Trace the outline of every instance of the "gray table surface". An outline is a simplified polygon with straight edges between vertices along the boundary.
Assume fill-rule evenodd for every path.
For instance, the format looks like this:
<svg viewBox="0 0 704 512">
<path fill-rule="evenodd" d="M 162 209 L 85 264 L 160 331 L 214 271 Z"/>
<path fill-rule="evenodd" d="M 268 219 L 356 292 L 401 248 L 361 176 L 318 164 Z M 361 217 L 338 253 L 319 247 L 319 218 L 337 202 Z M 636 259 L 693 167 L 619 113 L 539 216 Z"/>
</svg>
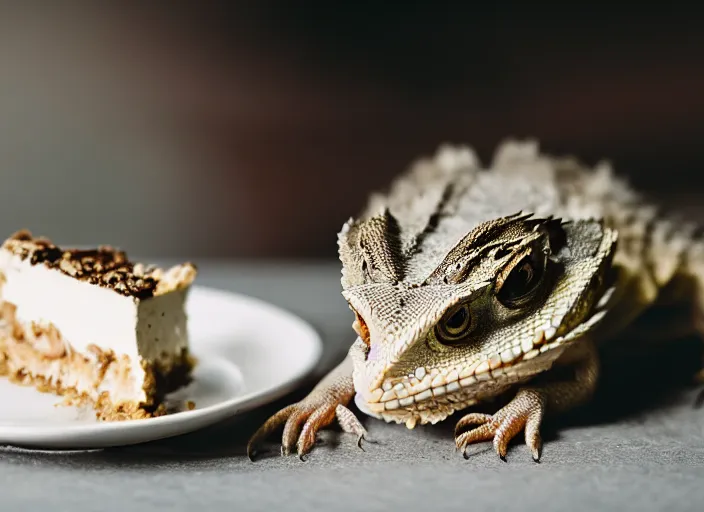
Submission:
<svg viewBox="0 0 704 512">
<path fill-rule="evenodd" d="M 472 510 L 704 510 L 704 410 L 691 407 L 697 390 L 671 382 L 672 388 L 663 393 L 654 378 L 646 378 L 643 385 L 626 385 L 632 381 L 630 372 L 616 369 L 608 382 L 624 384 L 619 389 L 600 392 L 594 405 L 543 430 L 546 441 L 541 464 L 534 464 L 524 446 L 518 442 L 510 449 L 507 462 L 501 462 L 486 444 L 478 446 L 467 461 L 453 449 L 452 423 L 412 430 L 366 418 L 366 426 L 378 443 L 359 450 L 351 437 L 332 430 L 321 435 L 321 443 L 306 462 L 275 455 L 250 463 L 243 452 L 247 437 L 269 413 L 304 394 L 322 374 L 342 358 L 351 340 L 351 315 L 339 293 L 339 267 L 335 264 L 286 264 L 202 262 L 199 283 L 263 298 L 302 316 L 321 333 L 326 346 L 319 370 L 293 394 L 263 409 L 194 434 L 128 448 L 86 452 L 37 452 L 7 447 L 0 452 L 0 511 L 32 510 L 150 510 L 161 508 L 174 511 L 219 509 L 228 510 Z"/>
</svg>

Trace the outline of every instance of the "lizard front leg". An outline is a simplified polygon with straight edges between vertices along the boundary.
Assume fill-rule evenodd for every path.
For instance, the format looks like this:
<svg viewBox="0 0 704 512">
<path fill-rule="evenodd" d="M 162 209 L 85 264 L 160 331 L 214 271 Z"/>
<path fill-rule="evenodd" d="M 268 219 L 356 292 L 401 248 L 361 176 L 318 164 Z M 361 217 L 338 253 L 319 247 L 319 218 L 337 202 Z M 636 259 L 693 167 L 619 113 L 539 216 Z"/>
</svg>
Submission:
<svg viewBox="0 0 704 512">
<path fill-rule="evenodd" d="M 331 424 L 336 417 L 343 431 L 357 435 L 359 446 L 366 435 L 366 431 L 354 414 L 346 406 L 355 394 L 352 376 L 352 361 L 348 355 L 338 366 L 325 376 L 306 398 L 295 404 L 289 405 L 272 416 L 254 433 L 247 446 L 248 457 L 252 460 L 260 443 L 283 425 L 281 453 L 286 456 L 291 453 L 294 447 L 301 458 L 311 450 L 315 443 L 317 431 Z"/>
<path fill-rule="evenodd" d="M 584 341 L 581 347 L 570 355 L 572 361 L 567 361 L 574 370 L 574 377 L 568 381 L 553 382 L 521 388 L 511 402 L 493 415 L 476 413 L 467 414 L 458 421 L 455 431 L 455 440 L 457 448 L 467 457 L 466 452 L 467 446 L 472 443 L 493 440 L 494 449 L 501 459 L 505 460 L 509 443 L 520 431 L 525 431 L 525 441 L 536 463 L 540 459 L 542 444 L 539 428 L 546 412 L 553 414 L 562 412 L 583 403 L 591 397 L 596 386 L 598 375 L 599 363 L 597 351 L 591 342 Z M 469 425 L 480 425 L 472 430 L 464 431 Z"/>
</svg>

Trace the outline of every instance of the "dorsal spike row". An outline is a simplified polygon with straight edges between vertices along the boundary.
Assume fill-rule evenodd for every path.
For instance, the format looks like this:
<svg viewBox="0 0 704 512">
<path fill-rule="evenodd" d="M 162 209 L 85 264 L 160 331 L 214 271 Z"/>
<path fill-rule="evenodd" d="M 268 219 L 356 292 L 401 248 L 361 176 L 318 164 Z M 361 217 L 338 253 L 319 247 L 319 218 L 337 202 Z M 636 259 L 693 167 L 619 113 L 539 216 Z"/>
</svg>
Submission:
<svg viewBox="0 0 704 512">
<path fill-rule="evenodd" d="M 338 241 L 340 258 L 343 264 L 343 287 L 382 282 L 394 283 L 404 280 L 404 259 L 401 248 L 401 230 L 398 222 L 388 208 L 384 208 L 380 213 L 366 219 L 347 222 L 339 234 Z"/>
</svg>

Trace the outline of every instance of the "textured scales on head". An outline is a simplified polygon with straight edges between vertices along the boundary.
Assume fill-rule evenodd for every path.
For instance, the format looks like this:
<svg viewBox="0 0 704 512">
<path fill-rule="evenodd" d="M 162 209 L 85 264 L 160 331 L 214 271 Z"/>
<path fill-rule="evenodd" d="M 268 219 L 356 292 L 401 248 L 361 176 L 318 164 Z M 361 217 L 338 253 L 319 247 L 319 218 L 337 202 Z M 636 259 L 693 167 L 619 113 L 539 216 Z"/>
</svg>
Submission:
<svg viewBox="0 0 704 512">
<path fill-rule="evenodd" d="M 557 163 L 538 155 L 534 143 L 502 145 L 490 169 L 481 169 L 471 149 L 444 147 L 431 159 L 420 161 L 393 183 L 387 195 L 373 195 L 365 212 L 357 219 L 349 219 L 338 236 L 343 294 L 356 316 L 354 327 L 359 336 L 350 352 L 354 362 L 355 388 L 367 412 L 408 425 L 440 421 L 455 411 L 496 394 L 549 368 L 569 344 L 574 343 L 599 320 L 598 302 L 604 292 L 616 242 L 616 233 L 599 221 L 587 218 L 560 219 L 567 210 L 568 196 L 556 186 Z"/>
</svg>

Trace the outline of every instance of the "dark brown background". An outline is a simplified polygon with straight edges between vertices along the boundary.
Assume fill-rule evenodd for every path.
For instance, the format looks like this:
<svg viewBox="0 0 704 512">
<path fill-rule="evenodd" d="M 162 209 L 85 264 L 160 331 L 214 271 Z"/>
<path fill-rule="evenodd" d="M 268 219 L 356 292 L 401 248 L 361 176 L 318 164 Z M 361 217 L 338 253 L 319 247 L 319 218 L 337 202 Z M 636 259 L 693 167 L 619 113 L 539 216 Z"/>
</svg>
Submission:
<svg viewBox="0 0 704 512">
<path fill-rule="evenodd" d="M 98 3 L 3 7 L 0 23 L 0 140 L 0 171 L 9 185 L 1 192 L 0 225 L 6 232 L 22 225 L 59 239 L 79 243 L 109 242 L 152 255 L 246 257 L 335 257 L 335 235 L 344 220 L 359 209 L 369 191 L 383 186 L 412 160 L 446 142 L 470 142 L 485 161 L 505 137 L 537 137 L 548 151 L 577 154 L 590 163 L 606 158 L 635 185 L 704 219 L 700 208 L 704 161 L 704 37 L 700 12 L 673 4 L 624 8 L 547 7 L 440 2 L 259 2 L 149 4 Z"/>
</svg>

